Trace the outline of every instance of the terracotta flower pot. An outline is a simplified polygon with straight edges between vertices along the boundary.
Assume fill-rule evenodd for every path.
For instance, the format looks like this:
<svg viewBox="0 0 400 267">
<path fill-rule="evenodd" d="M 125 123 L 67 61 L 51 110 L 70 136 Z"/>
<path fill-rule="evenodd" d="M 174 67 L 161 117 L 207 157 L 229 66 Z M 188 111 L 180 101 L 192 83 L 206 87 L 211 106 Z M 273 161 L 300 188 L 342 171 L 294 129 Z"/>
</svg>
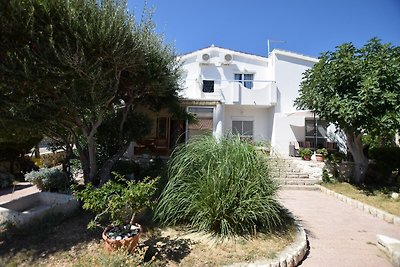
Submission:
<svg viewBox="0 0 400 267">
<path fill-rule="evenodd" d="M 309 155 L 304 155 L 303 158 L 303 160 L 310 161 L 311 160 L 311 156 Z"/>
<path fill-rule="evenodd" d="M 321 154 L 316 154 L 316 161 L 320 162 L 324 162 L 324 156 Z"/>
<path fill-rule="evenodd" d="M 108 237 L 107 234 L 113 227 L 110 226 L 106 228 L 105 229 L 102 234 L 102 237 L 104 241 L 105 247 L 104 247 L 107 252 L 111 252 L 116 250 L 120 248 L 126 249 L 129 253 L 133 253 L 139 241 L 139 236 L 142 230 L 140 225 L 139 224 L 135 224 L 135 226 L 139 227 L 139 232 L 133 236 L 129 237 L 121 238 L 123 239 L 118 240 L 111 238 Z"/>
</svg>

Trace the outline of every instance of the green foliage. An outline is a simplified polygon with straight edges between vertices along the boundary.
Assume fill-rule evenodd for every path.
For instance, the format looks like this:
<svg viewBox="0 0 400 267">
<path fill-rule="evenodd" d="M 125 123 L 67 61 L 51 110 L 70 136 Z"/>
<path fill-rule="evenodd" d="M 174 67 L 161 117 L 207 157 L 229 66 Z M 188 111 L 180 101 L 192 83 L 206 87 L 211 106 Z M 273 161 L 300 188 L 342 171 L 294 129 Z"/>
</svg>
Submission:
<svg viewBox="0 0 400 267">
<path fill-rule="evenodd" d="M 363 47 L 358 49 L 352 43 L 346 43 L 337 47 L 336 51 L 323 53 L 314 67 L 307 71 L 301 84 L 300 95 L 295 101 L 297 108 L 314 110 L 321 117 L 345 130 L 356 133 L 390 132 L 394 129 L 400 128 L 400 48 L 385 44 L 381 44 L 377 38 L 371 40 Z"/>
<path fill-rule="evenodd" d="M 299 151 L 300 158 L 301 156 L 304 160 L 305 157 L 311 157 L 312 153 L 311 149 L 307 148 L 300 148 Z"/>
<path fill-rule="evenodd" d="M 127 11 L 125 1 L 103 0 L 30 0 L 24 1 L 0 1 L 0 80 L 0 111 L 11 123 L 26 124 L 26 122 L 36 122 L 41 125 L 40 130 L 50 137 L 59 137 L 67 132 L 72 135 L 81 157 L 86 181 L 93 180 L 98 173 L 96 143 L 97 139 L 102 142 L 103 154 L 109 157 L 120 158 L 114 154 L 110 156 L 111 151 L 123 151 L 130 134 L 143 133 L 144 120 L 132 124 L 127 122 L 136 114 L 138 107 L 145 107 L 157 110 L 164 108 L 177 108 L 178 102 L 180 64 L 177 60 L 174 48 L 166 44 L 162 36 L 157 34 L 150 14 L 146 10 L 141 17 L 141 21 L 136 21 L 132 14 Z M 100 125 L 111 123 L 115 128 L 108 128 L 108 136 L 104 137 L 99 131 Z M 108 161 L 102 157 L 101 162 Z"/>
<path fill-rule="evenodd" d="M 369 180 L 380 183 L 400 176 L 400 147 L 394 146 L 386 146 L 382 147 L 374 147 L 369 149 L 368 153 L 370 158 L 375 161 L 369 166 L 369 170 L 373 177 L 369 177 Z"/>
<path fill-rule="evenodd" d="M 25 174 L 25 179 L 30 182 L 37 186 L 38 189 L 42 191 L 59 192 L 67 192 L 70 187 L 70 181 L 67 175 L 61 170 L 57 168 L 42 168 L 42 169 Z"/>
<path fill-rule="evenodd" d="M 108 116 L 99 127 L 96 140 L 98 145 L 97 149 L 98 155 L 98 161 L 100 165 L 119 151 L 121 147 L 135 140 L 139 140 L 146 136 L 151 131 L 151 122 L 149 118 L 143 114 L 139 113 L 128 114 L 124 124 L 123 125 L 123 130 L 119 129 L 123 114 L 120 109 L 116 113 Z"/>
<path fill-rule="evenodd" d="M 373 149 L 381 147 L 389 147 L 394 145 L 395 133 L 391 134 L 388 134 L 383 132 L 379 134 L 381 135 L 369 134 L 363 135 L 362 140 L 363 144 L 369 148 L 367 149 Z"/>
<path fill-rule="evenodd" d="M 319 148 L 321 149 L 317 149 L 316 152 L 318 154 L 320 154 L 324 156 L 325 158 L 328 154 L 328 152 L 326 148 Z"/>
<path fill-rule="evenodd" d="M 328 170 L 325 168 L 323 168 L 322 177 L 322 181 L 325 183 L 330 183 L 331 181 L 331 179 L 330 179 Z"/>
<path fill-rule="evenodd" d="M 364 181 L 368 164 L 368 160 L 364 152 L 361 137 L 365 134 L 371 134 L 377 136 L 387 135 L 392 136 L 394 131 L 400 129 L 400 48 L 387 44 L 381 44 L 379 39 L 374 38 L 361 48 L 357 48 L 351 43 L 346 43 L 337 47 L 336 51 L 323 53 L 316 64 L 310 69 L 305 72 L 299 91 L 299 96 L 295 101 L 295 106 L 300 109 L 306 109 L 313 110 L 318 116 L 335 125 L 345 133 L 348 148 L 352 155 L 355 163 L 354 168 L 353 182 L 359 184 Z"/>
<path fill-rule="evenodd" d="M 342 152 L 336 152 L 329 154 L 327 157 L 328 162 L 336 163 L 340 163 L 347 158 L 346 154 L 345 154 Z"/>
<path fill-rule="evenodd" d="M 88 228 L 91 228 L 97 225 L 108 216 L 114 226 L 130 220 L 141 209 L 153 206 L 152 198 L 156 190 L 157 179 L 150 180 L 146 179 L 140 182 L 130 181 L 123 178 L 123 176 L 114 173 L 115 178 L 107 182 L 97 189 L 90 182 L 81 190 L 77 187 L 72 188 L 77 199 L 83 202 L 83 209 L 93 211 L 96 215 L 95 219 L 89 223 Z"/>
<path fill-rule="evenodd" d="M 218 140 L 210 136 L 204 136 L 194 139 L 176 148 L 170 160 L 168 173 L 169 181 L 161 196 L 154 215 L 165 225 L 170 224 L 187 224 L 194 230 L 211 232 L 222 237 L 239 234 L 252 234 L 256 225 L 257 229 L 272 230 L 284 224 L 281 207 L 275 196 L 278 186 L 270 177 L 270 170 L 268 158 L 257 151 L 255 147 L 248 142 L 240 140 L 240 136 L 225 136 Z"/>
</svg>

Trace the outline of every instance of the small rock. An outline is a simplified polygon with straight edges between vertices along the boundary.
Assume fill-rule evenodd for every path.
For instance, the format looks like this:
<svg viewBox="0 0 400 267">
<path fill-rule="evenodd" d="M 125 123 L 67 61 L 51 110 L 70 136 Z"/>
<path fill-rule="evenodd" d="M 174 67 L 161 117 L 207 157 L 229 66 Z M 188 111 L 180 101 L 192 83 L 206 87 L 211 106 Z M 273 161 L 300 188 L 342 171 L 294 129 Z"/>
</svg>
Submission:
<svg viewBox="0 0 400 267">
<path fill-rule="evenodd" d="M 391 198 L 394 199 L 398 199 L 400 195 L 399 194 L 399 193 L 394 192 L 391 194 Z"/>
<path fill-rule="evenodd" d="M 118 236 L 114 239 L 119 240 L 123 239 L 122 238 L 121 236 Z"/>
</svg>

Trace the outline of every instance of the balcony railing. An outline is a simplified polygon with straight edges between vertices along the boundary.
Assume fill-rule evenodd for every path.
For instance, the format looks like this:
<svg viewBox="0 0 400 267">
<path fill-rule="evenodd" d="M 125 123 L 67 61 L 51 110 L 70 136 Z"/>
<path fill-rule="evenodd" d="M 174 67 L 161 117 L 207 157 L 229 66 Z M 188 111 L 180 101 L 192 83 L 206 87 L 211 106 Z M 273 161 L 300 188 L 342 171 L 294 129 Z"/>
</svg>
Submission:
<svg viewBox="0 0 400 267">
<path fill-rule="evenodd" d="M 250 89 L 245 87 L 241 82 L 235 81 L 215 81 L 214 88 L 214 92 L 203 92 L 201 82 L 195 81 L 188 85 L 184 93 L 184 98 L 207 100 L 217 100 L 225 102 L 228 105 L 247 105 L 264 107 L 273 106 L 277 103 L 277 89 L 275 81 L 259 81 L 255 80 L 251 81 L 254 86 Z"/>
</svg>

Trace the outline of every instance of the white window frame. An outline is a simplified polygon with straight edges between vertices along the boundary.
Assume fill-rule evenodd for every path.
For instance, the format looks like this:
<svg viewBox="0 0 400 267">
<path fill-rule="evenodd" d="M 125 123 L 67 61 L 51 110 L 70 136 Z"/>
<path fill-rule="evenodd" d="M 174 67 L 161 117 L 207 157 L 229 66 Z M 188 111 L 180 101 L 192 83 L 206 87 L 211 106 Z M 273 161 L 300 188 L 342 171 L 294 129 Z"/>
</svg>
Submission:
<svg viewBox="0 0 400 267">
<path fill-rule="evenodd" d="M 234 81 L 241 83 L 245 88 L 252 89 L 254 86 L 254 81 L 255 73 L 242 72 L 240 73 L 234 73 Z M 253 79 L 249 80 L 244 78 L 245 75 L 252 75 Z M 236 79 L 236 75 L 240 75 L 240 79 Z M 251 86 L 249 86 L 245 83 L 251 83 Z"/>
<path fill-rule="evenodd" d="M 242 139 L 243 138 L 249 139 L 253 140 L 254 138 L 254 134 L 255 122 L 253 118 L 232 118 L 231 121 L 231 129 L 232 133 L 234 132 L 233 129 L 233 123 L 236 122 L 241 122 L 242 133 L 241 131 L 239 134 Z M 249 134 L 243 133 L 243 123 L 246 122 L 251 122 L 252 124 L 252 134 Z"/>
</svg>

